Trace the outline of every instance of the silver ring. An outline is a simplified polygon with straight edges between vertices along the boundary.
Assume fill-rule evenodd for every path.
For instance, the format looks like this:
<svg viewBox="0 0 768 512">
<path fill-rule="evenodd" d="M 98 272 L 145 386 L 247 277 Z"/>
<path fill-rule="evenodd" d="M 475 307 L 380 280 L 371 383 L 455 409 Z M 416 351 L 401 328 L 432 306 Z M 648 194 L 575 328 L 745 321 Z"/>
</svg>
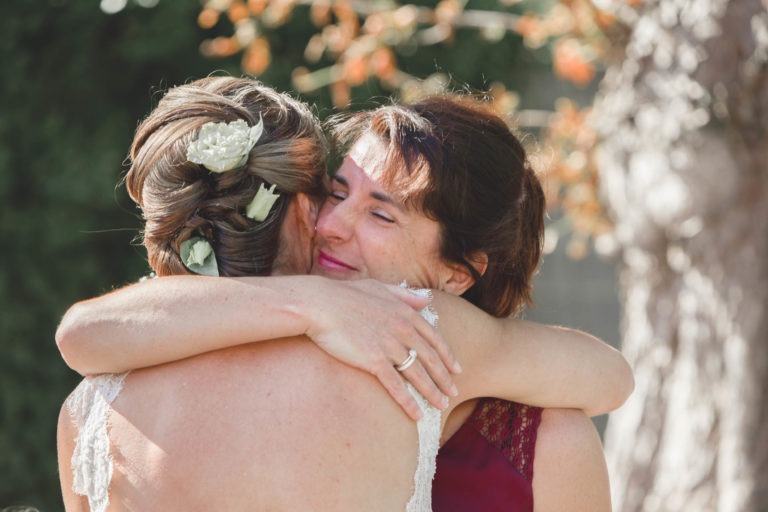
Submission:
<svg viewBox="0 0 768 512">
<path fill-rule="evenodd" d="M 405 370 L 410 367 L 417 358 L 417 353 L 415 349 L 410 349 L 407 356 L 404 361 L 399 364 L 395 366 L 395 369 L 401 372 Z"/>
</svg>

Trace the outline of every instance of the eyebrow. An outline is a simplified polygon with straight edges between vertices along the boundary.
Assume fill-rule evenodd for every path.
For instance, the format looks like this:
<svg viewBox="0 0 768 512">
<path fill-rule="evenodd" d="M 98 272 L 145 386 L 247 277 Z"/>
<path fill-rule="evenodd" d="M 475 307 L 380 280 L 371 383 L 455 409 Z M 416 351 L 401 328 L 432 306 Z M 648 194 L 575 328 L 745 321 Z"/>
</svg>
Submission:
<svg viewBox="0 0 768 512">
<path fill-rule="evenodd" d="M 390 204 L 397 208 L 401 210 L 405 210 L 404 206 L 400 202 L 396 201 L 393 197 L 383 192 L 374 190 L 376 191 L 371 192 L 370 196 L 377 200 L 385 203 Z M 347 180 L 343 177 L 337 174 L 333 176 L 332 175 L 331 180 L 339 183 L 339 184 L 348 188 L 349 184 Z"/>
</svg>

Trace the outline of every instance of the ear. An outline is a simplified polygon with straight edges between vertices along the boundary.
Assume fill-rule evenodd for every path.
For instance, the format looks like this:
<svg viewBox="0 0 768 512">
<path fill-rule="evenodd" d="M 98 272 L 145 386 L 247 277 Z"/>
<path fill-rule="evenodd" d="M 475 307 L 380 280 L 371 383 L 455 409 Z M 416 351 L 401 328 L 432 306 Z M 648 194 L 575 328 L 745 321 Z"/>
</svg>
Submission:
<svg viewBox="0 0 768 512">
<path fill-rule="evenodd" d="M 451 263 L 446 265 L 446 272 L 442 289 L 447 292 L 459 296 L 475 284 L 475 279 L 465 265 L 457 263 Z M 484 275 L 488 265 L 488 254 L 482 251 L 477 251 L 471 255 L 467 259 L 470 264 L 481 276 Z"/>
</svg>

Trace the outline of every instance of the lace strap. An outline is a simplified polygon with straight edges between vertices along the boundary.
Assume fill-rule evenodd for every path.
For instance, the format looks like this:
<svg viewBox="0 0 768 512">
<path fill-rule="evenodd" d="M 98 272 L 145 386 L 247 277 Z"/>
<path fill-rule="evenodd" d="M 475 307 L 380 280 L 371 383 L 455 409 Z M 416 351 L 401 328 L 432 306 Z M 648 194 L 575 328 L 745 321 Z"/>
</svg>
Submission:
<svg viewBox="0 0 768 512">
<path fill-rule="evenodd" d="M 107 420 L 110 405 L 118 395 L 122 388 L 124 379 L 127 373 L 111 375 L 107 374 L 84 379 L 66 401 L 67 408 L 78 430 L 78 436 L 76 440 L 71 462 L 73 474 L 73 492 L 87 497 L 91 511 L 101 512 L 107 509 L 109 501 L 108 491 L 113 469 L 110 453 Z"/>
<path fill-rule="evenodd" d="M 439 448 L 439 442 L 441 431 L 441 411 L 431 406 L 411 384 L 407 382 L 407 387 L 416 400 L 422 410 L 423 416 L 417 423 L 419 449 L 417 466 L 414 476 L 414 486 L 413 493 L 406 507 L 406 512 L 424 512 L 431 511 L 432 483 L 436 470 L 436 459 Z"/>
<path fill-rule="evenodd" d="M 407 383 L 408 390 L 415 398 L 423 413 L 422 417 L 417 423 L 419 446 L 417 466 L 414 476 L 414 484 L 413 493 L 406 506 L 406 512 L 430 512 L 432 508 L 432 483 L 436 469 L 436 459 L 439 448 L 439 441 L 441 433 L 441 411 L 431 406 L 411 384 Z M 433 326 L 437 325 L 438 317 L 431 304 L 419 312 Z M 414 294 L 431 299 L 431 291 L 424 289 L 409 289 Z M 401 286 L 406 287 L 405 282 Z"/>
<path fill-rule="evenodd" d="M 541 420 L 541 408 L 493 398 L 481 399 L 469 420 L 474 428 L 492 445 L 496 447 L 521 475 L 529 481 L 533 480 L 533 464 L 538 427 Z"/>
</svg>

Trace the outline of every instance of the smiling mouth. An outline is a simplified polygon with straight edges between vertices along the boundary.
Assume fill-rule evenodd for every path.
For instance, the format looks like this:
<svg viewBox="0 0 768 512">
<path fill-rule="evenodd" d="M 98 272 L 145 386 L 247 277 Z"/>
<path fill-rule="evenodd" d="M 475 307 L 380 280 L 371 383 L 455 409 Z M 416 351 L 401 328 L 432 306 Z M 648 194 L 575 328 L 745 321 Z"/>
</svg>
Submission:
<svg viewBox="0 0 768 512">
<path fill-rule="evenodd" d="M 352 267 L 341 261 L 331 257 L 322 251 L 319 250 L 317 260 L 318 265 L 326 269 L 331 270 L 339 270 L 346 271 L 350 270 L 355 271 L 356 269 Z"/>
</svg>

